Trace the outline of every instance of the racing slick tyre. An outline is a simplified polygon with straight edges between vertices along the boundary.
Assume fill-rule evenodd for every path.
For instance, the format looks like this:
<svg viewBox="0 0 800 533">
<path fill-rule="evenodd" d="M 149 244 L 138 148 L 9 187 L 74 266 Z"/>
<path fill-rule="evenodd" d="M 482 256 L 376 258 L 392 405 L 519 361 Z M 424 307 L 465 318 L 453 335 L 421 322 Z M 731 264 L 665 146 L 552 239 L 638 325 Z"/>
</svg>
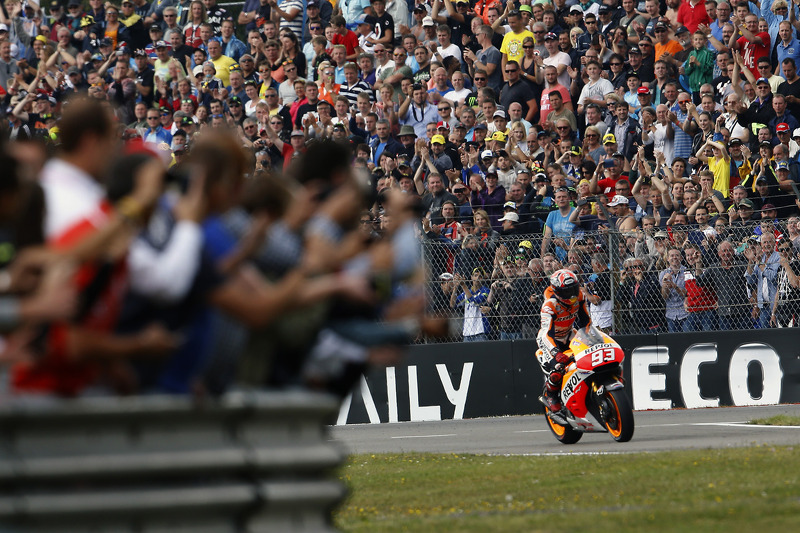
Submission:
<svg viewBox="0 0 800 533">
<path fill-rule="evenodd" d="M 546 415 L 546 420 L 551 431 L 558 441 L 563 444 L 573 444 L 579 441 L 584 433 L 575 430 L 570 426 L 563 426 L 554 422 L 549 415 Z"/>
<path fill-rule="evenodd" d="M 622 388 L 605 392 L 603 399 L 603 408 L 604 422 L 609 432 L 616 442 L 627 442 L 632 438 L 634 431 L 634 419 L 630 401 Z"/>
</svg>

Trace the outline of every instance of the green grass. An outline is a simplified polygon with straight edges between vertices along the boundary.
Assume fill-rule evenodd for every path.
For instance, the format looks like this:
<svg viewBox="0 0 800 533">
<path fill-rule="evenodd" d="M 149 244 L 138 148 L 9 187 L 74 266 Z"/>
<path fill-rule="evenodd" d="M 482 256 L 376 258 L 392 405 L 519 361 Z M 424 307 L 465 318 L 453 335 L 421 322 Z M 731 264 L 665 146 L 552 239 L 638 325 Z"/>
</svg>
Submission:
<svg viewBox="0 0 800 533">
<path fill-rule="evenodd" d="M 772 417 L 760 419 L 755 419 L 749 422 L 751 425 L 764 425 L 787 426 L 800 426 L 800 416 L 794 416 L 781 414 Z"/>
<path fill-rule="evenodd" d="M 452 454 L 354 455 L 338 472 L 352 492 L 335 514 L 335 526 L 346 532 L 403 531 L 461 532 L 606 531 L 720 532 L 781 531 L 796 530 L 800 513 L 800 453 L 790 447 L 759 447 L 683 451 L 653 454 L 634 454 L 581 456 L 514 457 Z"/>
</svg>

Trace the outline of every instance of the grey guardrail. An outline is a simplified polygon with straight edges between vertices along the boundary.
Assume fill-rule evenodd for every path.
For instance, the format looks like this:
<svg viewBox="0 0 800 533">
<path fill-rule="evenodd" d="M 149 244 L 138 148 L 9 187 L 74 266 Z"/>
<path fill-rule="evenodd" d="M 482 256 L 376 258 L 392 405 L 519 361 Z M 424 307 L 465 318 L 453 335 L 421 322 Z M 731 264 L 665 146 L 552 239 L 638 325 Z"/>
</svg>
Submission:
<svg viewBox="0 0 800 533">
<path fill-rule="evenodd" d="M 203 532 L 331 531 L 331 511 L 345 496 L 345 487 L 329 473 L 344 460 L 344 451 L 328 438 L 327 427 L 334 419 L 340 403 L 334 397 L 300 392 L 281 393 L 233 393 L 218 401 L 197 404 L 185 398 L 168 397 L 104 398 L 72 400 L 45 405 L 21 402 L 0 406 L 0 530 L 24 533 L 77 532 Z"/>
</svg>

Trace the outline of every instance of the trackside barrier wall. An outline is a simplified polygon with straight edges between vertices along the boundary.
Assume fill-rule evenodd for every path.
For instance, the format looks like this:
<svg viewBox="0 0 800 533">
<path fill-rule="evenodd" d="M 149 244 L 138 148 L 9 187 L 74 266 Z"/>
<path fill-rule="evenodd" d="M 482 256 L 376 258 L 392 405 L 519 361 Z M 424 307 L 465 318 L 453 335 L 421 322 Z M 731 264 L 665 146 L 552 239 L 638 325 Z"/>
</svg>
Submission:
<svg viewBox="0 0 800 533">
<path fill-rule="evenodd" d="M 189 399 L 168 397 L 108 398 L 67 401 L 46 405 L 0 405 L 0 530 L 21 533 L 81 532 L 148 533 L 243 533 L 311 531 L 333 531 L 330 512 L 345 496 L 345 487 L 328 474 L 345 459 L 343 451 L 329 440 L 325 427 L 334 421 L 339 404 L 337 397 L 298 393 L 231 394 L 219 401 L 195 406 Z"/>
<path fill-rule="evenodd" d="M 624 373 L 627 389 L 636 410 L 800 403 L 800 332 L 793 328 L 781 329 L 624 336 L 615 337 L 625 351 Z M 339 412 L 338 424 L 436 420 L 543 413 L 539 400 L 544 378 L 534 356 L 536 345 L 534 340 L 416 345 L 409 348 L 405 365 L 372 371 L 346 399 Z"/>
</svg>

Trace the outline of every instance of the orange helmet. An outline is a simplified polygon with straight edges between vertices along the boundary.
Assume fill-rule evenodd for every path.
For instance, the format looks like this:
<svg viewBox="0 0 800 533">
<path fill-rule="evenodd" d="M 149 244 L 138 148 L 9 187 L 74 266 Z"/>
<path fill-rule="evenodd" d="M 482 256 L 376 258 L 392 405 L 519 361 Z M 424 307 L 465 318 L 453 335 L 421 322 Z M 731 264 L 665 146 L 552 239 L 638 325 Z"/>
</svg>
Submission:
<svg viewBox="0 0 800 533">
<path fill-rule="evenodd" d="M 580 284 L 578 278 L 575 273 L 567 269 L 562 269 L 553 273 L 550 278 L 550 284 L 556 298 L 561 301 L 566 303 L 573 304 L 577 301 L 578 296 L 580 292 Z"/>
</svg>

